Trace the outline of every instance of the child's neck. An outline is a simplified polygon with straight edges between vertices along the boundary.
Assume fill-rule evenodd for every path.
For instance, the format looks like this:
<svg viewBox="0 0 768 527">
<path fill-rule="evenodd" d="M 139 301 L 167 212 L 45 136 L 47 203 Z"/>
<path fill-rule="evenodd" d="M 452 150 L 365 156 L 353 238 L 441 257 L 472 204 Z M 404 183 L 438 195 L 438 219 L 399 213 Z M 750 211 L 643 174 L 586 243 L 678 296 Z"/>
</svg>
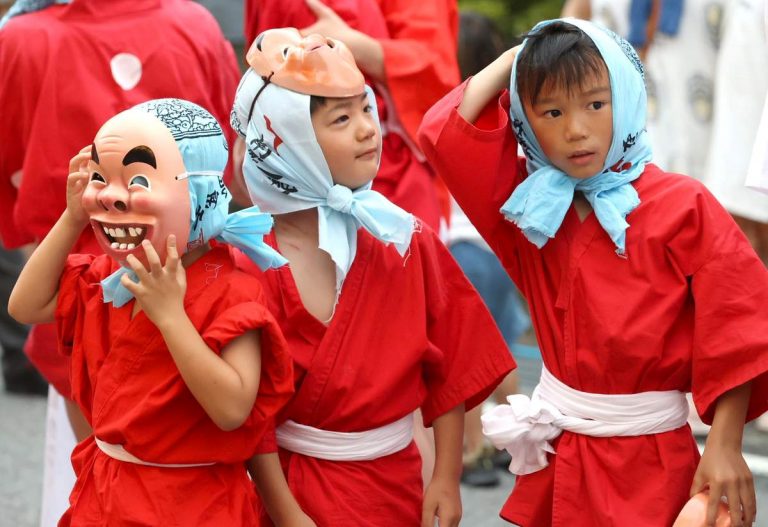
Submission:
<svg viewBox="0 0 768 527">
<path fill-rule="evenodd" d="M 197 260 L 205 254 L 211 249 L 210 244 L 207 242 L 200 246 L 185 253 L 181 258 L 182 266 L 186 268 L 193 264 Z"/>
<path fill-rule="evenodd" d="M 332 316 L 336 298 L 336 267 L 329 254 L 318 247 L 318 212 L 316 208 L 285 214 L 275 215 L 275 235 L 279 251 L 290 263 L 289 267 L 304 308 L 318 320 L 326 325 Z"/>
<path fill-rule="evenodd" d="M 276 214 L 274 217 L 274 225 L 275 235 L 279 238 L 299 238 L 312 237 L 317 240 L 318 232 L 318 212 L 316 208 L 302 210 L 283 214 Z"/>
<path fill-rule="evenodd" d="M 583 222 L 592 211 L 592 207 L 581 192 L 577 191 L 574 195 L 573 204 L 575 211 L 576 211 L 580 221 Z"/>
</svg>

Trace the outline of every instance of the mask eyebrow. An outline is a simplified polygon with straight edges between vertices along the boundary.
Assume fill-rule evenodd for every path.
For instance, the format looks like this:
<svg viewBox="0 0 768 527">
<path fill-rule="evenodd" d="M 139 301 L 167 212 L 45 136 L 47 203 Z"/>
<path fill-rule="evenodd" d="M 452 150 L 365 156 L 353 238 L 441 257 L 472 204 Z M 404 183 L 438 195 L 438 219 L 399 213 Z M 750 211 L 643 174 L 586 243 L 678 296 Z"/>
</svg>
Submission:
<svg viewBox="0 0 768 527">
<path fill-rule="evenodd" d="M 99 164 L 99 158 L 96 147 L 94 143 L 92 143 L 91 155 L 91 159 L 94 163 Z"/>
<path fill-rule="evenodd" d="M 122 162 L 125 167 L 132 163 L 144 163 L 151 166 L 156 169 L 157 168 L 155 155 L 149 147 L 142 145 L 130 149 L 132 150 L 127 152 Z"/>
</svg>

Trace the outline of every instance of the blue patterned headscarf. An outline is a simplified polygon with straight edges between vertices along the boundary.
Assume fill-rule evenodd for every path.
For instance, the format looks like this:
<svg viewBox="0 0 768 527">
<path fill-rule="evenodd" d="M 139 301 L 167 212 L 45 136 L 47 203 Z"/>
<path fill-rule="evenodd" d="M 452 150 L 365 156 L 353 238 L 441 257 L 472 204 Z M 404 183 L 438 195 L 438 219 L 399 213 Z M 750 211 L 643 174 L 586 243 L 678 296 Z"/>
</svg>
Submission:
<svg viewBox="0 0 768 527">
<path fill-rule="evenodd" d="M 178 99 L 157 99 L 135 106 L 132 110 L 146 112 L 162 121 L 172 134 L 180 151 L 186 171 L 180 178 L 187 178 L 190 200 L 190 229 L 188 247 L 200 246 L 212 239 L 217 239 L 238 247 L 252 259 L 262 270 L 272 267 L 279 267 L 287 262 L 281 255 L 263 242 L 263 236 L 271 230 L 273 223 L 271 215 L 260 212 L 256 206 L 232 214 L 228 212 L 231 195 L 223 180 L 223 172 L 227 164 L 228 150 L 226 140 L 217 121 L 208 111 L 193 103 Z M 111 302 L 119 308 L 133 298 L 132 294 L 120 284 L 120 277 L 127 272 L 135 282 L 137 277 L 129 269 L 121 268 L 102 281 L 104 302 Z"/>
<path fill-rule="evenodd" d="M 602 172 L 585 179 L 570 177 L 551 163 L 542 150 L 531 128 L 522 106 L 516 83 L 517 64 L 522 52 L 518 52 L 512 71 L 510 83 L 510 112 L 513 129 L 527 159 L 528 176 L 515 190 L 501 209 L 503 215 L 518 226 L 529 240 L 540 248 L 555 236 L 571 204 L 576 190 L 581 190 L 592 207 L 599 222 L 616 246 L 616 253 L 624 256 L 626 245 L 627 215 L 639 205 L 640 199 L 630 182 L 638 178 L 651 158 L 651 149 L 645 129 L 646 113 L 646 96 L 643 67 L 631 45 L 606 28 L 591 22 L 568 18 L 541 22 L 532 29 L 531 34 L 554 22 L 562 22 L 576 26 L 592 39 L 606 64 L 611 86 L 613 129 L 613 137 Z"/>
<path fill-rule="evenodd" d="M 56 4 L 67 4 L 71 2 L 71 0 L 17 0 L 9 9 L 1 19 L 0 17 L 0 29 L 13 17 L 41 10 Z"/>
</svg>

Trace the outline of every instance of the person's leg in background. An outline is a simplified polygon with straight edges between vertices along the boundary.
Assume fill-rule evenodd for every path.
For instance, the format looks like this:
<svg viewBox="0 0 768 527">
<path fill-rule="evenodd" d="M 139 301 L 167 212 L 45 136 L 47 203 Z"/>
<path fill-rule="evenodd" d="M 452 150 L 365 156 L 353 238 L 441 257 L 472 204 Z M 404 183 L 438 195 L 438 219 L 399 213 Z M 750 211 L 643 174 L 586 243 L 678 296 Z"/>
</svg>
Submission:
<svg viewBox="0 0 768 527">
<path fill-rule="evenodd" d="M 23 351 L 25 342 L 29 331 L 28 327 L 15 321 L 8 313 L 8 298 L 24 262 L 24 257 L 20 251 L 0 248 L 0 346 L 2 350 L 2 372 L 6 391 L 10 393 L 44 395 L 48 393 L 48 384 L 29 361 Z"/>
</svg>

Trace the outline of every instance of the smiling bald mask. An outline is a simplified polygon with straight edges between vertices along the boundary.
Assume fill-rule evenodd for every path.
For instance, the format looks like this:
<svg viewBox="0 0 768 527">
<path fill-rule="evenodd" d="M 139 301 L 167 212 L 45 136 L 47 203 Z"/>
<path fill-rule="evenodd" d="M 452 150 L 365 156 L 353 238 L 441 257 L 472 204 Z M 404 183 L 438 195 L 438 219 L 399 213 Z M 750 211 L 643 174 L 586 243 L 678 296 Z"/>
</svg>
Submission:
<svg viewBox="0 0 768 527">
<path fill-rule="evenodd" d="M 179 248 L 187 247 L 190 228 L 190 197 L 187 179 L 177 177 L 186 173 L 183 159 L 172 133 L 158 118 L 144 112 L 129 110 L 110 119 L 98 132 L 92 146 L 91 160 L 88 164 L 89 181 L 83 195 L 83 205 L 89 216 L 98 241 L 105 253 L 119 263 L 123 264 L 128 254 L 133 254 L 147 266 L 146 259 L 140 244 L 145 239 L 150 241 L 164 263 L 167 237 L 174 233 Z"/>
</svg>

